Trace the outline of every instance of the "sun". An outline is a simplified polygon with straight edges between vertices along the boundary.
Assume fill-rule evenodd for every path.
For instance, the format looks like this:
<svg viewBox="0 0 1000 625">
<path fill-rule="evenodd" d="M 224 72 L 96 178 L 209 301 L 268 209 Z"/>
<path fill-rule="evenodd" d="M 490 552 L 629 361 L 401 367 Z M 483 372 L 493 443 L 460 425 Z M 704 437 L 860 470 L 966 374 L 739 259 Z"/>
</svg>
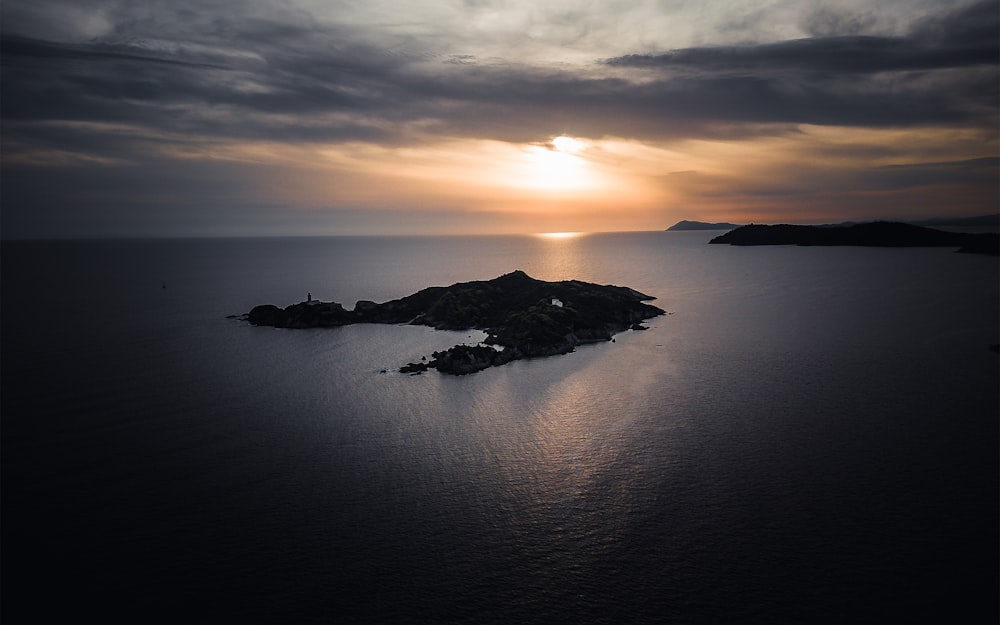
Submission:
<svg viewBox="0 0 1000 625">
<path fill-rule="evenodd" d="M 559 135 L 551 140 L 551 144 L 555 150 L 565 153 L 577 153 L 582 151 L 588 146 L 585 142 L 578 139 L 563 135 Z"/>
<path fill-rule="evenodd" d="M 584 191 L 598 186 L 599 179 L 590 162 L 583 156 L 588 145 L 585 141 L 560 134 L 543 144 L 533 144 L 524 147 L 522 160 L 517 172 L 517 186 L 539 190 L 556 191 Z"/>
</svg>

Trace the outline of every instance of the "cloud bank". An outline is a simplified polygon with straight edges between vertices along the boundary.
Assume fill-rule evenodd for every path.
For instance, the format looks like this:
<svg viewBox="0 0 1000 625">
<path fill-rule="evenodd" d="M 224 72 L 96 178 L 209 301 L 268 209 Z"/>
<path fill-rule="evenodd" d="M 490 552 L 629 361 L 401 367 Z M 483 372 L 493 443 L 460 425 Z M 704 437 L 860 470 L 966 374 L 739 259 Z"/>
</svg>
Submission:
<svg viewBox="0 0 1000 625">
<path fill-rule="evenodd" d="M 500 3 L 373 3 L 247 2 L 238 9 L 222 2 L 9 2 L 2 7 L 3 235 L 158 234 L 379 231 L 384 211 L 426 213 L 428 228 L 452 229 L 477 211 L 488 228 L 504 229 L 505 204 L 532 200 L 489 183 L 454 180 L 454 189 L 441 190 L 450 170 L 416 172 L 421 163 L 455 161 L 455 154 L 501 144 L 509 146 L 497 163 L 561 134 L 590 139 L 595 147 L 579 156 L 591 168 L 647 194 L 634 202 L 631 222 L 609 206 L 609 222 L 657 229 L 682 204 L 700 216 L 739 221 L 741 212 L 791 214 L 786 190 L 794 187 L 804 218 L 854 215 L 881 203 L 882 216 L 994 210 L 997 144 L 1000 12 L 992 0 L 939 7 L 936 3 L 846 3 L 802 9 L 796 2 L 731 3 L 707 14 L 698 3 Z M 713 186 L 671 180 L 670 172 L 685 170 Z M 959 206 L 930 205 L 951 196 Z M 915 205 L 916 187 L 931 188 Z"/>
</svg>

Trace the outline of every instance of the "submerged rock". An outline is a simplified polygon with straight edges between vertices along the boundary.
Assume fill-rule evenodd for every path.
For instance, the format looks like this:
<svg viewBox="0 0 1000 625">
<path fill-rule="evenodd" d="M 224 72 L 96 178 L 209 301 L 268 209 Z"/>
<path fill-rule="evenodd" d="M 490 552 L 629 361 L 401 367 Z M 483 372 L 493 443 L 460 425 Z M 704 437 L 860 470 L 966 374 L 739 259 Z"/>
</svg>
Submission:
<svg viewBox="0 0 1000 625">
<path fill-rule="evenodd" d="M 448 287 L 429 287 L 409 296 L 380 304 L 365 300 L 359 301 L 353 311 L 347 311 L 339 303 L 305 302 L 282 309 L 272 305 L 257 306 L 246 316 L 251 324 L 288 328 L 328 327 L 359 323 L 406 323 L 448 330 L 480 329 L 489 335 L 482 346 L 459 345 L 443 352 L 436 352 L 430 362 L 410 363 L 399 370 L 405 373 L 419 373 L 433 367 L 444 373 L 463 375 L 518 359 L 568 353 L 581 343 L 610 340 L 613 334 L 637 326 L 642 320 L 661 315 L 664 311 L 645 302 L 655 298 L 626 287 L 594 284 L 574 280 L 551 282 L 536 280 L 519 270 L 491 280 L 458 283 Z"/>
<path fill-rule="evenodd" d="M 399 369 L 400 373 L 405 373 L 413 375 L 417 375 L 421 373 L 426 372 L 429 368 L 428 364 L 424 362 L 419 363 L 408 363 Z"/>
</svg>

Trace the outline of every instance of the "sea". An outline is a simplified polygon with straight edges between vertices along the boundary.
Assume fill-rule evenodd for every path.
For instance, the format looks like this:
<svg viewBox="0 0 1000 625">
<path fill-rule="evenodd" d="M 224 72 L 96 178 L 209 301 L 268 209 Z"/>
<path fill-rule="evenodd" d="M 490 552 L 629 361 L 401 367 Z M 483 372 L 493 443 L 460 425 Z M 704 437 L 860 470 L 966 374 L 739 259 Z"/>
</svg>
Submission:
<svg viewBox="0 0 1000 625">
<path fill-rule="evenodd" d="M 337 237 L 3 242 L 2 247 L 2 413 L 2 596 L 4 623 L 275 623 L 628 624 L 997 622 L 1000 552 L 1000 373 L 1000 265 L 996 257 L 955 253 L 954 249 L 708 245 L 718 231 L 613 233 L 563 236 Z M 237 316 L 262 303 L 388 301 L 428 287 L 493 278 L 518 269 L 547 282 L 570 279 L 627 286 L 655 297 L 665 314 L 634 330 L 561 356 L 524 360 L 465 376 L 400 374 L 399 366 L 459 343 L 476 344 L 484 334 L 388 324 L 293 330 L 251 326 Z"/>
</svg>

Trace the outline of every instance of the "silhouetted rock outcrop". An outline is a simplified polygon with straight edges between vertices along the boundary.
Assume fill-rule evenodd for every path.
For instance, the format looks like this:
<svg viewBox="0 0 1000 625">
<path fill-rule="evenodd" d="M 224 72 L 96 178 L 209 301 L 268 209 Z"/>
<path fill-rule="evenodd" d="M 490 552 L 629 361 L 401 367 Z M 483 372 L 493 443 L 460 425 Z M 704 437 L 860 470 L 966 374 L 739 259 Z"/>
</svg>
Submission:
<svg viewBox="0 0 1000 625">
<path fill-rule="evenodd" d="M 962 246 L 957 251 L 960 253 L 973 253 L 1000 256 L 1000 236 L 996 233 L 977 233 L 975 234 L 967 234 Z"/>
<path fill-rule="evenodd" d="M 728 244 L 741 246 L 764 245 L 838 246 L 844 245 L 898 247 L 961 247 L 960 252 L 997 254 L 998 235 L 994 233 L 970 234 L 944 231 L 896 222 L 872 222 L 840 227 L 827 227 L 783 224 L 775 225 L 763 225 L 753 224 L 741 227 L 712 239 L 711 244 Z"/>
<path fill-rule="evenodd" d="M 354 315 L 335 302 L 320 302 L 315 300 L 289 306 L 283 309 L 273 305 L 262 305 L 254 307 L 248 314 L 247 318 L 252 324 L 270 326 L 292 328 L 328 327 L 345 325 L 353 322 Z"/>
<path fill-rule="evenodd" d="M 282 309 L 272 305 L 256 306 L 246 317 L 252 324 L 288 328 L 327 327 L 359 323 L 418 324 L 445 330 L 481 329 L 489 334 L 483 345 L 471 346 L 462 345 L 434 354 L 431 362 L 409 363 L 400 370 L 405 373 L 419 373 L 433 367 L 444 373 L 465 374 L 518 359 L 567 353 L 581 343 L 610 340 L 613 334 L 637 325 L 641 321 L 663 314 L 662 310 L 645 302 L 654 298 L 626 287 L 593 284 L 579 281 L 547 282 L 533 279 L 522 271 L 515 271 L 492 280 L 460 283 L 447 287 L 429 287 L 407 297 L 380 304 L 364 300 L 358 302 L 353 311 L 347 311 L 340 304 L 315 301 L 299 303 Z"/>
</svg>

